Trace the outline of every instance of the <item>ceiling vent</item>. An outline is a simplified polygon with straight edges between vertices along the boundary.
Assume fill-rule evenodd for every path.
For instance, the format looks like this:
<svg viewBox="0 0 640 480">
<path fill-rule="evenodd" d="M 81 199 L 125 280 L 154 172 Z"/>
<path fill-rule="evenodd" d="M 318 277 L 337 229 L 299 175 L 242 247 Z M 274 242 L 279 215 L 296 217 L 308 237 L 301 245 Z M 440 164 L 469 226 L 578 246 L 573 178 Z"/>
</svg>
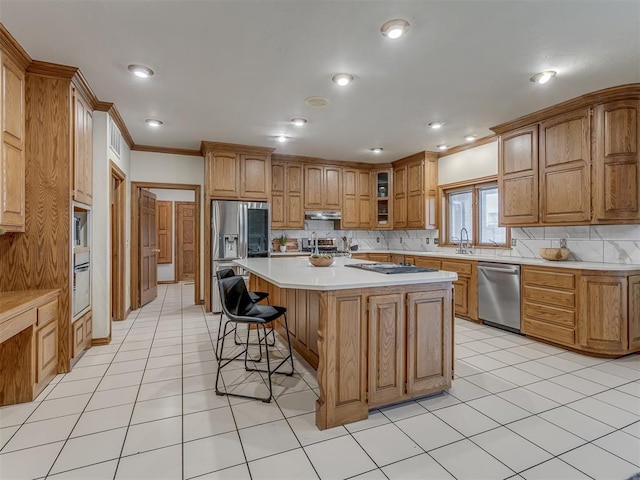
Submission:
<svg viewBox="0 0 640 480">
<path fill-rule="evenodd" d="M 307 106 L 319 108 L 327 106 L 329 104 L 329 100 L 327 98 L 318 96 L 312 96 L 305 99 L 305 103 Z"/>
</svg>

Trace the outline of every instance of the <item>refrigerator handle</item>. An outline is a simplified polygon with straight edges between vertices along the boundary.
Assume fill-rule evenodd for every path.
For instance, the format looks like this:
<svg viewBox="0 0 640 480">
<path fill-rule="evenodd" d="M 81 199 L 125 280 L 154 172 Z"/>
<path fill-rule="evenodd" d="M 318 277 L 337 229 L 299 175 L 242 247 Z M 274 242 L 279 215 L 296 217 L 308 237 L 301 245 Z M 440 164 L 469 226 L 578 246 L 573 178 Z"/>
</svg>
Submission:
<svg viewBox="0 0 640 480">
<path fill-rule="evenodd" d="M 243 258 L 248 258 L 248 207 L 246 202 L 241 202 L 238 209 L 239 223 L 238 255 L 238 257 Z"/>
</svg>

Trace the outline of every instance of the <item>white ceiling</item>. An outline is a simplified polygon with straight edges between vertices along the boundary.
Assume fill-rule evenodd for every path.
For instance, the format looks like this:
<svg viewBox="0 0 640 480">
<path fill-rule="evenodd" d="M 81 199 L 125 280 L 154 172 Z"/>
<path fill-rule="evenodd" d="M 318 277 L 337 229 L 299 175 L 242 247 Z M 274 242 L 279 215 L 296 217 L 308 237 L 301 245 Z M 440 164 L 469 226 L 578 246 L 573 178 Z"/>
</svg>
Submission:
<svg viewBox="0 0 640 480">
<path fill-rule="evenodd" d="M 100 100 L 115 103 L 136 143 L 198 150 L 202 140 L 276 147 L 278 152 L 352 161 L 391 161 L 421 150 L 435 150 L 438 144 L 460 145 L 465 134 L 490 135 L 489 127 L 597 89 L 640 81 L 640 1 L 531 0 L 495 1 L 256 0 L 204 1 L 182 0 L 0 0 L 0 20 L 34 59 L 80 67 Z M 381 24 L 393 18 L 405 18 L 411 25 L 409 35 L 393 42 L 380 35 Z M 157 75 L 142 81 L 126 71 L 130 63 L 149 65 Z M 528 81 L 535 72 L 551 69 L 559 72 L 555 79 L 543 86 Z M 332 75 L 342 72 L 354 74 L 356 81 L 344 89 L 330 82 Z M 303 99 L 314 94 L 327 97 L 331 103 L 323 109 L 307 107 Z M 287 121 L 296 115 L 309 119 L 307 127 L 294 127 Z M 143 121 L 151 117 L 164 120 L 164 127 L 151 130 Z M 427 128 L 431 120 L 445 120 L 445 126 L 437 132 Z M 281 133 L 293 138 L 286 144 L 278 144 L 273 137 Z M 374 156 L 368 148 L 382 146 L 383 154 Z"/>
</svg>

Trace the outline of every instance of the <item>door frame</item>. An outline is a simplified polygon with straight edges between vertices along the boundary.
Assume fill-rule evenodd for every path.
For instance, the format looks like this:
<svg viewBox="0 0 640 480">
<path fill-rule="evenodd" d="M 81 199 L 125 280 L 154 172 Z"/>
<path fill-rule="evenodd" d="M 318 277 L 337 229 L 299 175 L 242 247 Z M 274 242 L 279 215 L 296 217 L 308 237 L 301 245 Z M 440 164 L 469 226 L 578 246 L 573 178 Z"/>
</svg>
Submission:
<svg viewBox="0 0 640 480">
<path fill-rule="evenodd" d="M 173 251 L 174 249 L 174 280 L 176 284 L 181 281 L 178 277 L 178 227 L 178 206 L 181 204 L 190 205 L 196 202 L 174 201 L 174 207 L 175 209 L 173 222 L 174 226 Z M 196 234 L 197 230 L 193 233 Z M 197 214 L 197 208 L 196 211 Z"/>
<path fill-rule="evenodd" d="M 194 302 L 197 306 L 202 303 L 200 299 L 201 285 L 200 275 L 201 267 L 200 244 L 201 226 L 201 186 L 194 184 L 185 184 L 133 181 L 131 183 L 131 244 L 130 265 L 131 279 L 130 283 L 131 303 L 131 309 L 134 310 L 140 307 L 140 293 L 138 273 L 139 265 L 139 226 L 138 228 L 139 217 L 138 194 L 141 189 L 163 189 L 186 190 L 194 191 L 194 199 L 196 212 L 195 233 L 195 246 L 197 253 L 197 258 L 194 283 Z"/>
<path fill-rule="evenodd" d="M 119 183 L 114 193 L 110 187 L 110 204 L 115 203 L 115 218 L 111 217 L 110 231 L 111 263 L 111 277 L 110 300 L 111 320 L 119 321 L 125 319 L 127 315 L 126 308 L 126 273 L 125 269 L 126 261 L 126 176 L 118 166 L 112 161 L 110 161 L 110 180 L 117 180 Z M 114 266 L 114 249 L 117 254 L 117 259 Z M 109 339 L 111 336 L 111 321 L 110 326 Z M 114 269 L 116 273 L 116 279 L 113 274 Z M 114 246 L 114 236 L 116 241 Z M 113 230 L 115 226 L 115 233 Z"/>
</svg>

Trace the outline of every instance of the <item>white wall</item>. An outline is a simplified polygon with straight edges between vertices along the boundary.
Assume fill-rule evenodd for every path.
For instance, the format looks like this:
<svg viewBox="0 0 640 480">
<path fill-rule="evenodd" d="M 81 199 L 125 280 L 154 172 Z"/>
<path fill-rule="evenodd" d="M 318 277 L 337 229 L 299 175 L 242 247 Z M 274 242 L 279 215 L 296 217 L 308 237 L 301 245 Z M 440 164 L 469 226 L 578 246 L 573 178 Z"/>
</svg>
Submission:
<svg viewBox="0 0 640 480">
<path fill-rule="evenodd" d="M 111 161 L 118 166 L 127 177 L 126 221 L 125 298 L 125 309 L 130 308 L 130 274 L 129 270 L 130 256 L 130 184 L 129 180 L 130 162 L 130 150 L 124 140 L 122 141 L 121 154 L 119 159 L 108 145 L 108 113 L 95 111 L 93 118 L 93 170 L 92 243 L 91 247 L 92 261 L 92 306 L 93 338 L 103 338 L 109 336 L 110 322 L 111 260 L 110 229 L 111 222 L 110 213 L 110 186 L 111 182 L 110 165 Z"/>
<path fill-rule="evenodd" d="M 201 295 L 204 295 L 204 181 L 204 157 L 133 151 L 131 154 L 131 181 L 178 184 L 196 184 L 201 186 L 201 198 L 197 200 L 200 204 L 201 217 L 200 222 L 200 269 Z"/>
<path fill-rule="evenodd" d="M 496 140 L 489 143 L 457 153 L 438 158 L 438 185 L 444 185 L 498 174 L 498 144 Z"/>
<path fill-rule="evenodd" d="M 158 281 L 175 281 L 175 259 L 176 253 L 175 248 L 176 236 L 175 225 L 176 217 L 175 202 L 194 202 L 195 192 L 191 190 L 156 189 L 149 189 L 152 193 L 156 194 L 158 201 L 172 201 L 172 222 L 171 226 L 172 236 L 172 254 L 171 263 L 158 264 L 157 277 Z"/>
</svg>

